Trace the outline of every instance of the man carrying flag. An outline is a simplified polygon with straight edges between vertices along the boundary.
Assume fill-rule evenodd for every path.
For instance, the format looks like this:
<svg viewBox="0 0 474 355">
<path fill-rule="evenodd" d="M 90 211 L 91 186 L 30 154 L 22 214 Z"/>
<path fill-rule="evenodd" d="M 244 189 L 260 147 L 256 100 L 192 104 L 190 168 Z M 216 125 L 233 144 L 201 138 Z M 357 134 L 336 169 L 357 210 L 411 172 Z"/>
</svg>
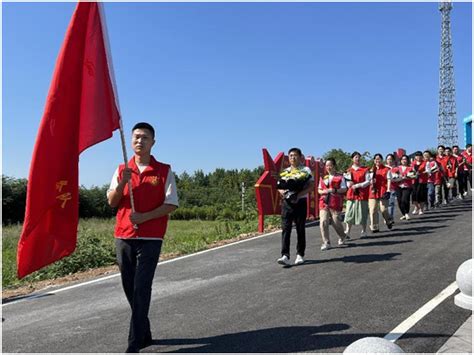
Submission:
<svg viewBox="0 0 474 355">
<path fill-rule="evenodd" d="M 116 234 L 117 258 L 126 295 L 132 309 L 132 314 L 127 352 L 137 352 L 152 341 L 148 316 L 152 282 L 167 224 L 167 217 L 178 205 L 174 176 L 169 165 L 157 162 L 151 155 L 151 149 L 154 143 L 154 128 L 144 122 L 133 127 L 132 147 L 136 155 L 127 163 L 122 125 L 102 9 L 102 4 L 94 2 L 79 2 L 73 15 L 58 57 L 42 120 L 35 145 L 28 182 L 25 219 L 18 247 L 17 258 L 18 278 L 23 277 L 71 254 L 76 248 L 79 194 L 78 167 L 80 153 L 89 147 L 111 137 L 114 130 L 120 129 L 125 164 L 118 168 L 108 192 L 108 199 L 111 206 L 118 207 Z M 133 193 L 136 194 L 137 210 L 134 203 Z"/>
<path fill-rule="evenodd" d="M 102 20 L 101 3 L 89 2 L 79 2 L 67 30 L 64 41 L 57 60 L 34 150 L 29 174 L 25 218 L 17 253 L 17 269 L 19 279 L 72 253 L 76 246 L 78 218 L 78 170 L 79 154 L 89 147 L 111 137 L 113 131 L 121 126 L 119 108 L 106 38 L 105 25 Z"/>
<path fill-rule="evenodd" d="M 178 199 L 174 175 L 169 165 L 156 161 L 151 154 L 151 149 L 155 142 L 155 131 L 150 124 L 142 122 L 136 124 L 132 130 L 132 148 L 135 154 L 128 163 L 128 167 L 124 164 L 120 165 L 113 176 L 107 195 L 108 201 L 111 207 L 118 207 L 115 234 L 117 259 L 121 274 L 123 287 L 132 312 L 129 331 L 127 352 L 139 352 L 139 350 L 152 344 L 152 337 L 148 315 L 150 304 L 153 278 L 161 250 L 162 242 L 167 229 L 168 215 L 178 207 Z M 132 188 L 135 211 L 132 210 L 130 195 L 130 185 Z"/>
</svg>

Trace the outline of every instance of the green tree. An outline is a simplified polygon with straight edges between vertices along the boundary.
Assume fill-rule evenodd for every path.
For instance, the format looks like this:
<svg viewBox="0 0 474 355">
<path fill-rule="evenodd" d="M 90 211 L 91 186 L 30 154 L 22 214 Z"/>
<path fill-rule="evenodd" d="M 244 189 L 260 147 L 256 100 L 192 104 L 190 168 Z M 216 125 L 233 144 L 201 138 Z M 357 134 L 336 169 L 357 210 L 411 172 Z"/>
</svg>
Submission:
<svg viewBox="0 0 474 355">
<path fill-rule="evenodd" d="M 11 224 L 23 222 L 25 212 L 27 188 L 27 179 L 17 179 L 8 176 L 2 175 L 2 220 L 4 224 Z"/>
<path fill-rule="evenodd" d="M 325 160 L 331 157 L 335 159 L 337 166 L 337 170 L 341 172 L 345 172 L 352 165 L 352 161 L 351 157 L 352 153 L 346 152 L 339 148 L 337 149 L 332 149 L 327 152 L 323 156 L 324 161 Z M 371 153 L 367 151 L 361 154 L 361 165 L 366 166 L 372 166 L 372 158 Z"/>
</svg>

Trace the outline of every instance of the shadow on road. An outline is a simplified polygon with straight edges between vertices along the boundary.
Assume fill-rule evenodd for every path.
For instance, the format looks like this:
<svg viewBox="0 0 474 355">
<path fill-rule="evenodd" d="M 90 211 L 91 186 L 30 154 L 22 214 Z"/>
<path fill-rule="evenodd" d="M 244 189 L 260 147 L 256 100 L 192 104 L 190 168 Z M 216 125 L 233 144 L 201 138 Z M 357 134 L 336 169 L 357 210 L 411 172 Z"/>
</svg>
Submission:
<svg viewBox="0 0 474 355">
<path fill-rule="evenodd" d="M 402 240 L 398 241 L 375 241 L 362 244 L 349 243 L 345 244 L 349 247 L 355 247 L 353 248 L 362 247 L 383 246 L 395 245 L 400 244 L 413 242 L 413 240 Z M 363 239 L 366 240 L 368 239 Z"/>
<path fill-rule="evenodd" d="M 437 225 L 435 226 L 429 226 L 417 227 L 415 226 L 410 228 L 396 229 L 392 232 L 387 231 L 376 236 L 370 235 L 364 239 L 388 238 L 391 237 L 400 237 L 420 235 L 434 233 L 434 229 L 444 228 L 449 226 L 447 225 Z"/>
<path fill-rule="evenodd" d="M 448 225 L 444 224 L 445 225 L 427 226 L 415 226 L 407 228 L 405 228 L 402 230 L 400 230 L 401 232 L 412 231 L 416 232 L 418 234 L 432 233 L 431 229 L 432 230 L 442 228 L 449 227 Z M 402 233 L 405 235 L 409 235 L 411 233 Z"/>
<path fill-rule="evenodd" d="M 444 218 L 440 216 L 440 217 L 433 218 L 433 217 L 428 220 L 427 220 L 424 218 L 419 219 L 415 220 L 411 220 L 408 222 L 404 222 L 403 226 L 407 226 L 415 224 L 430 223 L 440 223 L 452 220 L 454 220 L 454 218 Z M 398 224 L 398 226 L 401 226 L 401 224 Z"/>
<path fill-rule="evenodd" d="M 351 327 L 346 324 L 341 323 L 318 326 L 282 327 L 220 335 L 212 337 L 194 338 L 183 338 L 154 340 L 153 345 L 166 346 L 162 351 L 171 352 L 238 353 L 255 353 L 259 352 L 274 353 L 307 352 L 328 349 L 342 349 L 359 339 L 366 337 L 382 337 L 386 335 L 382 333 L 328 334 L 328 333 L 346 330 Z M 448 334 L 432 334 L 408 333 L 402 338 L 449 338 Z M 153 348 L 146 348 L 146 352 L 153 352 Z M 179 349 L 172 349 L 179 346 Z"/>
<path fill-rule="evenodd" d="M 442 220 L 453 219 L 457 216 L 459 215 L 455 214 L 436 214 L 432 213 L 434 214 L 425 214 L 421 216 L 412 216 L 410 221 L 406 222 L 402 222 L 408 224 L 409 224 L 415 221 L 423 221 L 430 222 L 433 220 Z"/>
<path fill-rule="evenodd" d="M 387 253 L 385 254 L 367 254 L 347 256 L 342 257 L 323 260 L 306 260 L 304 264 L 297 266 L 299 267 L 307 265 L 324 263 L 331 262 L 357 263 L 367 263 L 387 261 L 393 260 L 397 256 L 401 255 L 401 253 Z M 292 265 L 287 267 L 294 267 Z"/>
</svg>

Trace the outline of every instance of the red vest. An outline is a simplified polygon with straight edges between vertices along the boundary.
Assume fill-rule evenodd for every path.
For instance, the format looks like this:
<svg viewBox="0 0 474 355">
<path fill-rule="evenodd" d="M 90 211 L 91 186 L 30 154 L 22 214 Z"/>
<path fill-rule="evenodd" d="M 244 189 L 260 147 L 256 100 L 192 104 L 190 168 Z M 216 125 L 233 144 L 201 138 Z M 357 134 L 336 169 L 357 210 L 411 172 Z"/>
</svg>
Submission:
<svg viewBox="0 0 474 355">
<path fill-rule="evenodd" d="M 444 164 L 446 160 L 447 157 L 445 156 L 440 157 L 438 154 L 435 159 L 438 165 L 439 172 L 435 174 L 435 183 L 436 185 L 440 185 L 442 182 L 444 175 L 445 177 L 445 173 L 444 168 L 445 170 Z"/>
<path fill-rule="evenodd" d="M 472 169 L 472 154 L 468 154 L 467 150 L 465 150 L 462 154 L 462 156 L 466 159 L 466 163 L 462 166 L 464 166 L 464 171 L 468 171 L 468 170 Z"/>
<path fill-rule="evenodd" d="M 387 190 L 387 179 L 388 171 L 390 170 L 389 168 L 385 166 L 381 166 L 380 168 L 376 168 L 375 177 L 375 193 L 374 190 L 374 186 L 370 185 L 369 192 L 369 199 L 380 199 Z"/>
<path fill-rule="evenodd" d="M 343 195 L 336 193 L 331 193 L 329 199 L 329 204 L 326 203 L 326 199 L 327 195 L 321 195 L 319 202 L 319 208 L 324 209 L 328 207 L 331 209 L 338 211 L 342 211 L 343 203 Z M 320 178 L 320 185 L 322 189 L 340 189 L 343 178 L 344 179 L 342 175 L 336 173 L 333 177 L 328 187 L 325 183 L 323 177 Z"/>
<path fill-rule="evenodd" d="M 423 161 L 419 164 L 415 161 L 413 166 L 416 167 L 414 166 L 418 165 L 418 167 L 416 170 L 418 173 L 418 182 L 421 183 L 425 184 L 428 183 L 428 175 L 426 171 L 426 161 Z"/>
<path fill-rule="evenodd" d="M 442 165 L 445 176 L 448 178 L 454 178 L 457 171 L 457 167 L 458 167 L 456 158 L 453 156 L 446 156 L 444 160 L 443 158 Z"/>
<path fill-rule="evenodd" d="M 395 191 L 398 189 L 400 182 L 398 181 L 396 182 L 392 180 L 390 185 L 390 189 L 391 191 Z M 399 167 L 397 166 L 393 167 L 388 167 L 390 170 L 392 174 L 392 176 L 396 174 L 400 176 L 400 174 Z"/>
<path fill-rule="evenodd" d="M 409 166 L 406 167 L 405 171 L 403 171 L 404 166 L 399 166 L 399 173 L 402 178 L 405 178 L 409 172 L 413 171 L 413 167 Z M 400 187 L 407 188 L 412 187 L 413 183 L 413 179 L 407 178 L 409 179 L 404 179 L 399 183 Z"/>
<path fill-rule="evenodd" d="M 439 172 L 434 172 L 436 173 L 431 173 L 431 175 L 428 175 L 428 181 L 426 182 L 430 183 L 439 184 L 441 183 L 439 177 L 438 179 Z M 432 170 L 436 167 L 438 167 L 438 171 L 439 169 L 438 164 L 434 160 L 432 161 L 428 161 L 426 165 L 430 167 L 430 170 Z"/>
<path fill-rule="evenodd" d="M 456 158 L 458 168 L 458 172 L 463 171 L 464 171 L 464 158 L 462 154 L 460 154 L 456 156 L 454 155 L 452 156 Z"/>
<path fill-rule="evenodd" d="M 348 188 L 347 194 L 346 196 L 348 200 L 368 200 L 370 186 L 362 188 L 358 188 L 355 192 L 352 188 Z M 349 173 L 351 173 L 352 179 L 353 184 L 361 183 L 366 181 L 365 176 L 368 168 L 364 167 L 360 167 L 360 168 L 356 170 L 351 167 L 348 170 Z"/>
<path fill-rule="evenodd" d="M 153 210 L 162 205 L 165 199 L 165 185 L 170 166 L 156 161 L 152 156 L 148 167 L 140 174 L 140 173 L 133 157 L 127 164 L 132 171 L 131 183 L 132 181 L 135 211 L 143 213 Z M 123 196 L 119 203 L 116 219 L 115 233 L 115 237 L 127 238 L 145 238 L 149 237 L 156 238 L 163 238 L 166 232 L 168 219 L 168 215 L 153 219 L 138 225 L 138 229 L 134 229 L 130 220 L 131 208 L 129 189 L 127 184 L 124 189 Z M 126 164 L 120 164 L 118 172 L 120 180 Z"/>
</svg>

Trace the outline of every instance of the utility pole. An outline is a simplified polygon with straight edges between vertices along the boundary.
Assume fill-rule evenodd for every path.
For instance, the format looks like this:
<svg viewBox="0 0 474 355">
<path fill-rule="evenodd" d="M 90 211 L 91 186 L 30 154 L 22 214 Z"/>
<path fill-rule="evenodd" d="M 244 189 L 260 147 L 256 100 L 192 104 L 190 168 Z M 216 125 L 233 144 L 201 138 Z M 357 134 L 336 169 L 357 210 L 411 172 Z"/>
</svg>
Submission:
<svg viewBox="0 0 474 355">
<path fill-rule="evenodd" d="M 241 198 L 242 208 L 242 212 L 246 211 L 245 210 L 245 182 L 241 182 Z"/>
</svg>

